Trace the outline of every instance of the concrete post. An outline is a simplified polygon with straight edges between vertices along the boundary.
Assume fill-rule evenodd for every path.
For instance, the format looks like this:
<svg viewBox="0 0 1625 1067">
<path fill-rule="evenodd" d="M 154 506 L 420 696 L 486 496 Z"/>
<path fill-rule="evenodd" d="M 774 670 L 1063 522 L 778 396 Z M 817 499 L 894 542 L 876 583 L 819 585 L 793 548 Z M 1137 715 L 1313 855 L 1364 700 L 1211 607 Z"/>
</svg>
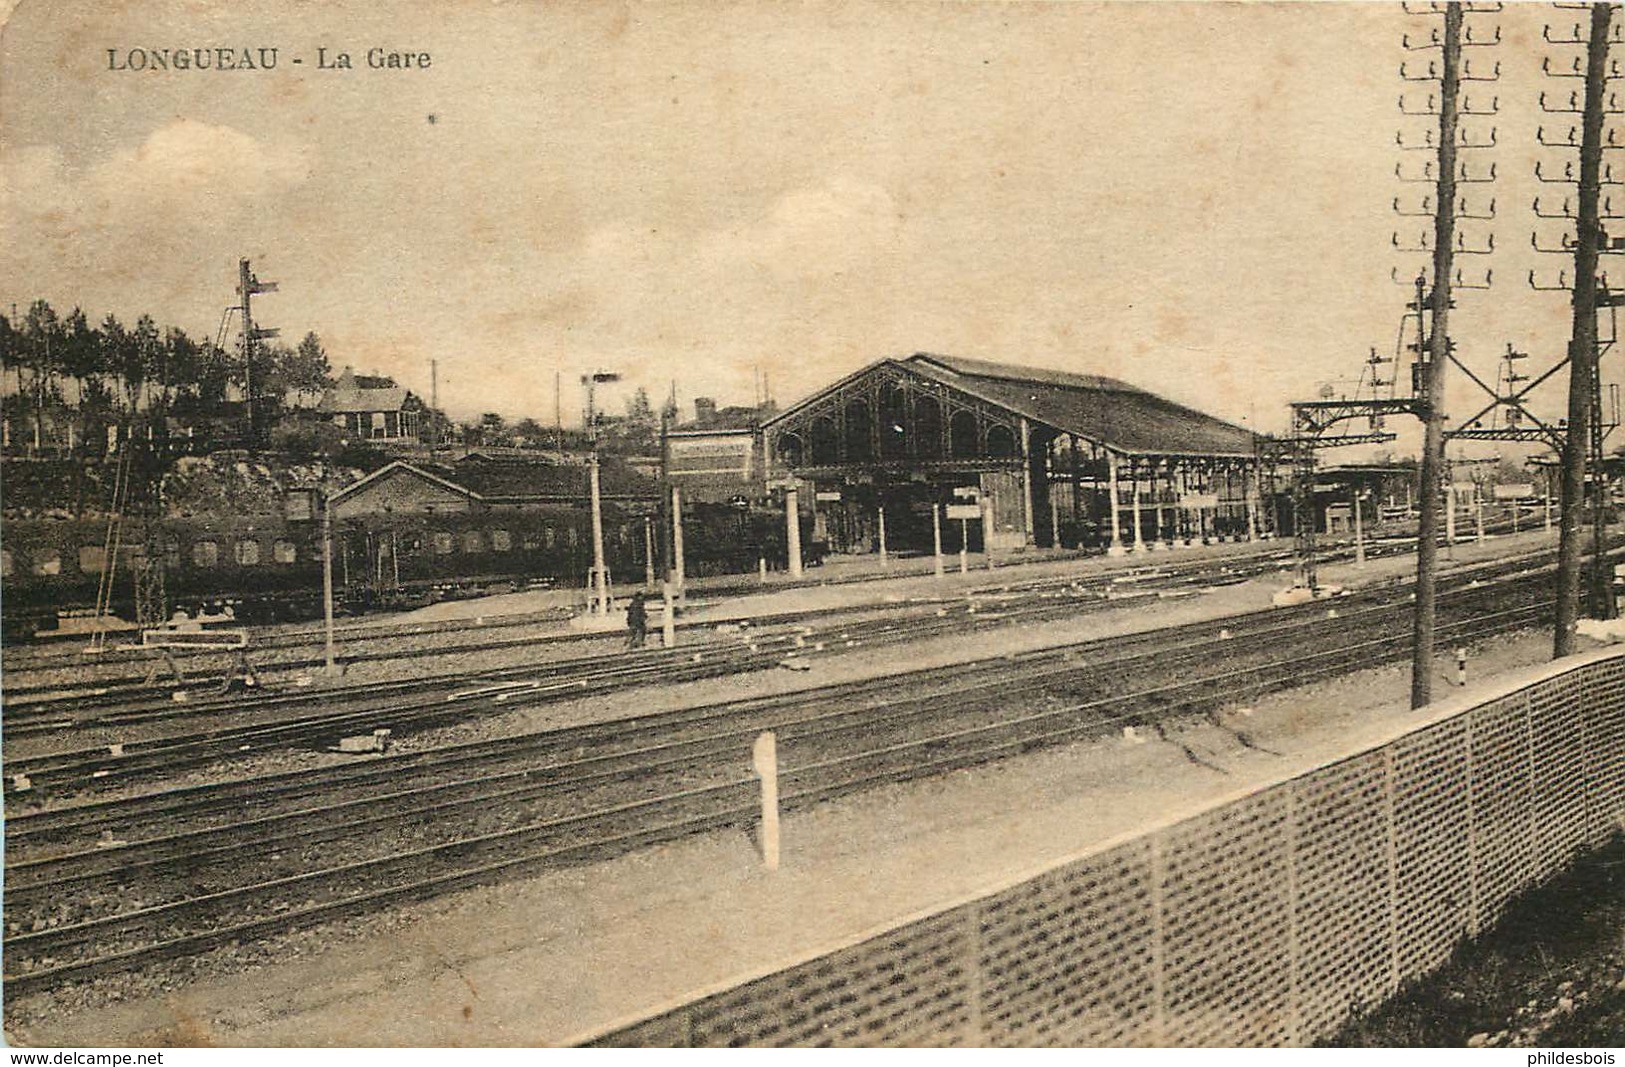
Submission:
<svg viewBox="0 0 1625 1067">
<path fill-rule="evenodd" d="M 790 578 L 797 579 L 804 576 L 799 521 L 798 491 L 795 487 L 786 488 L 785 498 L 788 569 Z"/>
<path fill-rule="evenodd" d="M 645 551 L 646 565 L 645 569 L 646 589 L 652 592 L 655 588 L 654 545 L 652 518 L 645 516 Z"/>
<path fill-rule="evenodd" d="M 984 543 L 984 552 L 988 569 L 993 569 L 995 565 L 993 546 L 995 531 L 993 500 L 990 494 L 982 498 L 980 502 L 982 527 Z"/>
<path fill-rule="evenodd" d="M 323 569 L 325 674 L 331 676 L 336 674 L 334 640 L 334 604 L 333 581 L 332 520 L 330 503 L 324 497 L 323 506 Z"/>
<path fill-rule="evenodd" d="M 680 600 L 686 596 L 686 579 L 684 565 L 684 545 L 681 496 L 679 487 L 674 484 L 671 488 L 672 525 L 673 533 L 673 561 L 672 570 L 676 593 Z"/>
<path fill-rule="evenodd" d="M 662 593 L 664 608 L 662 627 L 662 637 L 663 647 L 668 648 L 675 647 L 675 601 L 672 581 L 664 581 L 662 585 Z"/>
<path fill-rule="evenodd" d="M 758 736 L 753 747 L 753 768 L 762 782 L 761 807 L 762 814 L 760 842 L 764 867 L 769 870 L 777 870 L 780 865 L 780 819 L 778 793 L 778 776 L 775 733 L 766 730 Z"/>
<path fill-rule="evenodd" d="M 1036 525 L 1032 471 L 1033 471 L 1033 458 L 1031 454 L 1031 427 L 1027 419 L 1022 417 L 1019 424 L 1021 437 L 1021 452 L 1023 464 L 1023 519 L 1024 525 L 1023 536 L 1025 545 L 1032 546 L 1036 544 Z"/>
<path fill-rule="evenodd" d="M 1453 546 L 1456 540 L 1456 490 L 1454 482 L 1446 484 L 1446 541 L 1448 546 Z"/>
<path fill-rule="evenodd" d="M 884 505 L 879 505 L 877 511 L 879 558 L 880 565 L 884 568 L 889 566 L 885 509 Z"/>
<path fill-rule="evenodd" d="M 1351 491 L 1352 519 L 1355 537 L 1356 557 L 1356 565 L 1364 567 L 1366 560 L 1366 556 L 1359 491 L 1357 486 L 1352 486 Z"/>
<path fill-rule="evenodd" d="M 1119 473 L 1117 460 L 1115 454 L 1107 452 L 1108 470 L 1108 498 L 1110 533 L 1107 554 L 1114 556 L 1123 554 L 1124 550 L 1120 535 L 1119 502 L 1118 498 L 1119 484 Z"/>
<path fill-rule="evenodd" d="M 961 540 L 960 561 L 960 574 L 968 574 L 968 519 L 961 519 Z"/>
<path fill-rule="evenodd" d="M 942 535 L 941 524 L 942 520 L 941 507 L 940 503 L 932 502 L 933 543 L 934 547 L 934 575 L 939 578 L 944 577 L 944 562 L 942 546 Z"/>
<path fill-rule="evenodd" d="M 599 615 L 607 615 L 610 609 L 602 518 L 599 459 L 596 450 L 592 454 L 590 470 L 591 509 L 591 523 L 593 543 L 593 578 L 594 600 L 593 612 Z"/>
<path fill-rule="evenodd" d="M 1247 524 L 1247 537 L 1249 541 L 1257 541 L 1259 536 L 1256 491 L 1254 472 L 1244 469 L 1242 473 L 1243 501 Z"/>
<path fill-rule="evenodd" d="M 1134 539 L 1129 551 L 1136 552 L 1146 551 L 1143 535 L 1138 465 L 1136 461 L 1130 460 L 1131 505 Z"/>
</svg>

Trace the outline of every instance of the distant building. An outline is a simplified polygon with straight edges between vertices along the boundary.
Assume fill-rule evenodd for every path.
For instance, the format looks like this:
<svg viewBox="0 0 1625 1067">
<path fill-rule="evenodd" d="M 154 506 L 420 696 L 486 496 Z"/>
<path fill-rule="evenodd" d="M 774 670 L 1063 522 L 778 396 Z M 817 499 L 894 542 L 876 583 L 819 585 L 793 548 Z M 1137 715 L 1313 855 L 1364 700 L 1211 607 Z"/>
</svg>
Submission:
<svg viewBox="0 0 1625 1067">
<path fill-rule="evenodd" d="M 425 410 L 420 399 L 388 377 L 357 375 L 347 366 L 333 388 L 324 395 L 318 409 L 344 431 L 359 439 L 385 442 L 418 440 Z"/>
<path fill-rule="evenodd" d="M 770 401 L 762 407 L 732 406 L 719 409 L 711 397 L 695 397 L 695 420 L 672 427 L 666 436 L 665 449 L 666 476 L 691 502 L 734 503 L 765 500 L 768 492 L 760 429 L 761 423 L 778 409 Z"/>
<path fill-rule="evenodd" d="M 576 463 L 552 463 L 473 454 L 455 463 L 393 461 L 330 497 L 335 519 L 357 518 L 366 515 L 416 515 L 525 510 L 561 506 L 582 509 L 589 496 L 587 465 Z M 614 457 L 605 457 L 601 470 L 601 498 L 607 503 L 650 507 L 658 495 L 658 483 Z"/>
<path fill-rule="evenodd" d="M 741 430 L 758 428 L 762 422 L 777 412 L 777 405 L 770 399 L 758 407 L 746 406 L 730 406 L 719 409 L 713 398 L 701 396 L 694 399 L 695 417 L 693 422 L 677 427 L 684 430 Z"/>
</svg>

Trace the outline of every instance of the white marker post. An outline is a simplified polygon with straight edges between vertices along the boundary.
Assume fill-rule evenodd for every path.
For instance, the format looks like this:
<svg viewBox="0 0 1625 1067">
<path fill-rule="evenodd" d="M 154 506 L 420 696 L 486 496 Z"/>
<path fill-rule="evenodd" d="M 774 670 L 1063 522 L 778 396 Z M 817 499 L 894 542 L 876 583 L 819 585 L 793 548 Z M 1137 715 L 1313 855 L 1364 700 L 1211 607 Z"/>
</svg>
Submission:
<svg viewBox="0 0 1625 1067">
<path fill-rule="evenodd" d="M 764 866 L 770 871 L 780 869 L 780 830 L 776 737 L 773 731 L 765 731 L 758 736 L 753 747 L 753 769 L 762 782 L 762 818 L 760 832 L 760 842 Z"/>
<path fill-rule="evenodd" d="M 880 565 L 884 568 L 889 566 L 888 550 L 887 545 L 885 507 L 882 505 L 877 508 L 878 528 L 879 558 Z"/>
</svg>

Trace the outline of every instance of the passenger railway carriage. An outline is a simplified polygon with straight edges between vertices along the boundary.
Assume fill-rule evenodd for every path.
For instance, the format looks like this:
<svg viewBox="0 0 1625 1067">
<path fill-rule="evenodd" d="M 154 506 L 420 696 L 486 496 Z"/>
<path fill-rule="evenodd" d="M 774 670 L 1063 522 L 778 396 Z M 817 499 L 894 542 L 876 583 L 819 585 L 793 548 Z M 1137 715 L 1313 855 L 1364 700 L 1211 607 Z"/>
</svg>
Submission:
<svg viewBox="0 0 1625 1067">
<path fill-rule="evenodd" d="M 413 607 L 436 599 L 533 587 L 585 588 L 592 560 L 591 517 L 585 493 L 585 467 L 555 468 L 542 477 L 534 470 L 462 471 L 462 482 L 407 463 L 395 463 L 333 497 L 334 581 L 339 606 L 350 612 Z M 162 520 L 145 531 L 127 520 L 112 569 L 113 608 L 123 618 L 135 618 L 135 571 L 149 553 L 162 565 L 164 612 L 230 603 L 237 618 L 252 623 L 314 618 L 321 612 L 322 564 L 321 522 L 313 501 L 278 516 Z M 92 608 L 108 571 L 108 521 L 102 520 L 7 520 L 0 554 L 6 633 L 13 638 L 53 627 L 58 611 Z M 694 503 L 685 508 L 685 554 L 689 576 L 752 572 L 762 559 L 775 568 L 784 565 L 783 518 L 758 507 Z M 651 541 L 661 568 L 662 521 L 654 479 L 631 479 L 623 471 L 609 477 L 603 506 L 606 561 L 615 582 L 642 581 Z"/>
</svg>

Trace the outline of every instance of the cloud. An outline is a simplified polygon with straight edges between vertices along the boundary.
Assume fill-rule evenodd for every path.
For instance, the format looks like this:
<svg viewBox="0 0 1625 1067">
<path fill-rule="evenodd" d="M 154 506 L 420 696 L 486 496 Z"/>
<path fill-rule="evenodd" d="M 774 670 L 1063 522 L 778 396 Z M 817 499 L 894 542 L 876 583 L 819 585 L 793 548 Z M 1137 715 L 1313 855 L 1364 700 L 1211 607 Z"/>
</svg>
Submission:
<svg viewBox="0 0 1625 1067">
<path fill-rule="evenodd" d="M 303 183 L 311 171 L 310 155 L 302 146 L 264 143 L 236 129 L 181 118 L 158 128 L 139 144 L 82 167 L 73 167 L 54 146 L 29 145 L 9 154 L 4 164 L 0 213 L 6 229 L 26 238 L 30 222 L 63 237 L 71 229 L 138 231 L 190 221 L 212 222 Z"/>
<path fill-rule="evenodd" d="M 599 227 L 588 235 L 572 263 L 574 299 L 564 317 L 542 324 L 548 331 L 577 331 L 571 347 L 589 349 L 634 375 L 645 371 L 657 382 L 672 375 L 669 353 L 684 352 L 683 375 L 709 379 L 695 384 L 706 391 L 727 387 L 772 345 L 807 349 L 827 336 L 828 323 L 853 306 L 865 304 L 893 285 L 906 233 L 893 196 L 880 184 L 838 176 L 784 191 L 735 223 L 698 230 L 681 222 L 623 221 Z"/>
<path fill-rule="evenodd" d="M 723 269 L 744 265 L 784 280 L 836 277 L 891 250 L 898 240 L 900 228 L 898 212 L 890 194 L 878 185 L 839 177 L 819 185 L 791 190 L 778 198 L 764 218 L 740 228 L 712 232 L 701 237 L 697 249 L 700 259 Z"/>
</svg>

